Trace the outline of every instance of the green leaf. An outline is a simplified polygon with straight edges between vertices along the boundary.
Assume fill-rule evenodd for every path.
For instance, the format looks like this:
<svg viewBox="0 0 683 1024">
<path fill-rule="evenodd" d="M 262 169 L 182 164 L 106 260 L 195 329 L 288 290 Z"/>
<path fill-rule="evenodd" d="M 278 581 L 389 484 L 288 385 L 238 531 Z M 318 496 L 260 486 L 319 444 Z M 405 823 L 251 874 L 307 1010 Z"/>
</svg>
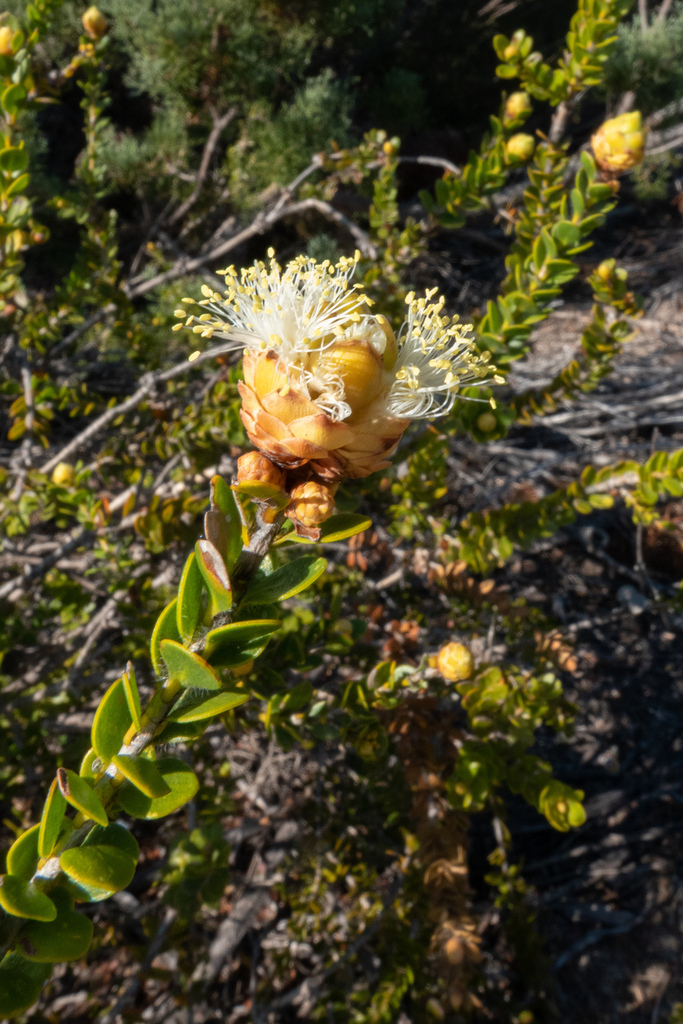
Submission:
<svg viewBox="0 0 683 1024">
<path fill-rule="evenodd" d="M 58 911 L 51 899 L 31 882 L 13 875 L 2 875 L 0 879 L 0 905 L 7 913 L 17 917 L 40 921 L 53 921 Z"/>
<path fill-rule="evenodd" d="M 79 774 L 81 778 L 92 780 L 93 784 L 102 773 L 103 766 L 102 762 L 94 748 L 90 747 L 83 758 L 79 770 Z"/>
<path fill-rule="evenodd" d="M 310 702 L 313 692 L 312 684 L 308 680 L 304 680 L 287 693 L 280 705 L 280 711 L 293 712 L 298 710 Z"/>
<path fill-rule="evenodd" d="M 217 667 L 234 667 L 240 665 L 261 653 L 267 644 L 269 638 L 281 625 L 280 620 L 264 619 L 262 620 L 247 620 L 222 626 L 210 631 L 206 636 L 204 654 L 207 660 Z"/>
<path fill-rule="evenodd" d="M 91 742 L 97 754 L 105 763 L 109 763 L 114 755 L 120 750 L 125 736 L 132 724 L 132 719 L 126 696 L 125 686 L 122 677 L 111 685 L 100 702 L 94 717 L 91 733 Z"/>
<path fill-rule="evenodd" d="M 40 996 L 44 984 L 53 972 L 47 965 L 29 963 L 21 954 L 14 952 L 7 955 L 0 964 L 0 1014 L 3 1018 L 17 1016 L 30 1008 Z"/>
<path fill-rule="evenodd" d="M 600 509 L 604 509 L 611 508 L 614 504 L 614 498 L 608 494 L 601 494 L 598 493 L 589 495 L 588 499 L 592 507 Z"/>
<path fill-rule="evenodd" d="M 184 761 L 174 758 L 162 758 L 157 761 L 157 767 L 171 791 L 169 795 L 154 799 L 144 795 L 130 783 L 124 783 L 119 791 L 118 802 L 125 812 L 136 818 L 157 819 L 172 813 L 191 800 L 195 795 L 199 787 L 199 779 Z"/>
<path fill-rule="evenodd" d="M 210 691 L 188 688 L 174 707 L 169 716 L 171 720 L 181 723 L 189 723 L 213 717 L 244 703 L 250 698 L 250 693 L 242 691 L 235 691 L 223 692 L 218 695 L 211 695 Z"/>
<path fill-rule="evenodd" d="M 220 688 L 220 680 L 214 671 L 202 658 L 186 649 L 180 644 L 170 640 L 166 640 L 161 643 L 161 655 L 167 667 L 170 679 L 179 682 L 182 687 L 194 687 L 211 690 L 216 690 Z"/>
<path fill-rule="evenodd" d="M 107 814 L 99 799 L 86 780 L 81 778 L 69 769 L 59 768 L 57 772 L 57 778 L 60 790 L 68 803 L 84 814 L 88 818 L 104 826 L 108 824 Z"/>
<path fill-rule="evenodd" d="M 320 525 L 320 536 L 318 541 L 312 541 L 308 538 L 298 537 L 294 534 L 289 534 L 282 538 L 282 543 L 291 542 L 308 544 L 315 543 L 338 542 L 349 538 L 370 528 L 372 524 L 372 519 L 357 513 L 337 513 Z"/>
<path fill-rule="evenodd" d="M 82 843 L 82 847 L 103 845 L 115 847 L 133 858 L 137 863 L 140 853 L 138 844 L 131 832 L 121 824 L 111 823 L 106 827 L 96 825 L 92 828 Z"/>
<path fill-rule="evenodd" d="M 92 941 L 93 931 L 93 922 L 83 914 L 75 912 L 70 905 L 69 895 L 62 890 L 59 911 L 55 920 L 49 923 L 30 922 L 22 931 L 19 944 L 22 955 L 31 961 L 38 963 L 50 963 L 67 962 L 83 958 L 86 954 Z"/>
<path fill-rule="evenodd" d="M 580 231 L 577 225 L 565 220 L 561 220 L 553 226 L 553 235 L 561 244 L 567 248 L 571 248 L 578 244 L 580 240 Z"/>
<path fill-rule="evenodd" d="M 6 865 L 7 873 L 27 880 L 31 879 L 36 870 L 39 858 L 39 836 L 40 824 L 33 826 L 19 836 L 7 852 Z"/>
<path fill-rule="evenodd" d="M 21 147 L 6 147 L 0 151 L 0 169 L 9 173 L 25 170 L 28 164 L 28 154 L 27 150 Z"/>
<path fill-rule="evenodd" d="M 185 565 L 179 586 L 177 609 L 177 625 L 181 638 L 186 642 L 190 642 L 193 638 L 201 616 L 203 591 L 203 580 L 195 553 L 193 552 L 189 557 Z"/>
<path fill-rule="evenodd" d="M 49 857 L 57 841 L 65 814 L 66 806 L 66 801 L 58 786 L 56 777 L 51 784 L 40 821 L 37 847 L 37 851 L 40 857 Z"/>
<path fill-rule="evenodd" d="M 27 94 L 26 90 L 22 85 L 14 84 L 4 90 L 0 96 L 0 104 L 5 111 L 10 115 L 14 115 L 26 98 Z"/>
<path fill-rule="evenodd" d="M 225 560 L 228 569 L 232 568 L 242 549 L 242 523 L 237 504 L 232 490 L 222 477 L 217 475 L 211 479 L 211 507 L 205 518 L 205 531 L 207 539 L 211 541 Z"/>
<path fill-rule="evenodd" d="M 219 552 L 209 540 L 199 540 L 195 547 L 197 562 L 204 582 L 209 592 L 211 606 L 210 611 L 211 618 L 220 613 L 228 611 L 232 608 L 232 595 L 231 586 L 226 567 Z"/>
<path fill-rule="evenodd" d="M 127 704 L 132 721 L 136 729 L 140 729 L 141 715 L 141 704 L 133 663 L 128 661 L 123 677 L 123 682 Z"/>
<path fill-rule="evenodd" d="M 163 779 L 154 762 L 146 758 L 136 755 L 116 755 L 112 758 L 112 762 L 123 775 L 144 794 L 150 797 L 161 797 L 170 793 L 170 789 Z"/>
<path fill-rule="evenodd" d="M 244 605 L 267 604 L 286 599 L 302 591 L 318 579 L 326 569 L 326 559 L 307 556 L 296 560 L 276 570 L 267 576 L 257 578 L 248 589 L 243 601 Z"/>
<path fill-rule="evenodd" d="M 68 849 L 63 852 L 60 858 L 60 866 L 63 872 L 76 883 L 99 888 L 112 892 L 120 891 L 130 884 L 135 872 L 136 862 L 128 853 L 116 847 L 107 845 L 94 845 Z"/>
<path fill-rule="evenodd" d="M 165 673 L 160 651 L 160 643 L 166 639 L 177 641 L 181 639 L 177 623 L 177 599 L 174 599 L 164 610 L 157 621 L 151 639 L 151 657 L 154 670 L 158 676 Z"/>
<path fill-rule="evenodd" d="M 14 196 L 26 189 L 30 180 L 30 176 L 27 172 L 14 179 L 5 191 L 7 196 L 10 197 Z"/>
</svg>

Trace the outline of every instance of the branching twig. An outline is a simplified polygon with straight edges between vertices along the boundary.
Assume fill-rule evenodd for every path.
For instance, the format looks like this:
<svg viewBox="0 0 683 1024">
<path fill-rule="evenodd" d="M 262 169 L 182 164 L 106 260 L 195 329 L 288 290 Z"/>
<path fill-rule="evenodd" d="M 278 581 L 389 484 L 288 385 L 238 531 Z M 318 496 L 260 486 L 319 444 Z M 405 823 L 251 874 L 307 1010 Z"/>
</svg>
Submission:
<svg viewBox="0 0 683 1024">
<path fill-rule="evenodd" d="M 135 998 L 139 989 L 141 976 L 148 970 L 156 957 L 159 953 L 178 914 L 176 908 L 167 908 L 154 937 L 148 948 L 146 955 L 136 975 L 130 980 L 112 1008 L 99 1018 L 99 1024 L 112 1024 Z"/>
<path fill-rule="evenodd" d="M 167 223 L 172 226 L 182 219 L 198 199 L 206 177 L 213 154 L 222 132 L 231 122 L 235 117 L 239 108 L 234 104 L 220 117 L 214 116 L 214 123 L 204 148 L 194 189 L 191 194 L 168 219 Z"/>
<path fill-rule="evenodd" d="M 186 360 L 167 370 L 146 374 L 141 379 L 140 386 L 128 399 L 108 409 L 89 425 L 58 452 L 39 468 L 41 473 L 48 473 L 61 461 L 66 461 L 111 422 L 135 407 L 160 384 L 188 372 L 196 365 L 234 350 L 234 345 L 224 344 L 209 349 L 199 355 L 192 361 Z"/>
<path fill-rule="evenodd" d="M 35 412 L 34 393 L 31 372 L 26 352 L 20 348 L 21 368 L 21 379 L 26 409 L 24 418 L 25 430 L 25 436 L 22 442 L 21 451 L 22 466 L 14 487 L 10 495 L 10 500 L 16 502 L 20 498 L 27 473 L 31 466 L 31 451 L 35 421 Z"/>
</svg>

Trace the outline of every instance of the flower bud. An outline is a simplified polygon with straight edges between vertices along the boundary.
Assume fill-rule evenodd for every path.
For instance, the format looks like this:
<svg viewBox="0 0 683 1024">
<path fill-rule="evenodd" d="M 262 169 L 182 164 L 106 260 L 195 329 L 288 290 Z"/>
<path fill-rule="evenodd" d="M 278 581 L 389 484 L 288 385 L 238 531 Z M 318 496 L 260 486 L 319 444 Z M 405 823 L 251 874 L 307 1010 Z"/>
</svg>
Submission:
<svg viewBox="0 0 683 1024">
<path fill-rule="evenodd" d="M 239 457 L 237 464 L 237 483 L 254 482 L 263 483 L 276 487 L 283 488 L 285 483 L 285 472 L 259 451 L 251 451 Z"/>
<path fill-rule="evenodd" d="M 102 38 L 106 32 L 108 27 L 107 19 L 95 6 L 91 6 L 82 16 L 82 23 L 86 34 L 95 40 Z"/>
<path fill-rule="evenodd" d="M 437 656 L 437 669 L 445 679 L 451 682 L 458 682 L 469 678 L 472 674 L 474 667 L 474 661 L 471 651 L 463 644 L 452 642 L 442 647 Z"/>
<path fill-rule="evenodd" d="M 610 282 L 612 278 L 615 266 L 615 259 L 609 259 L 601 262 L 595 271 L 596 275 L 602 282 L 606 284 Z"/>
<path fill-rule="evenodd" d="M 592 137 L 591 142 L 598 166 L 604 171 L 611 175 L 624 173 L 641 162 L 644 155 L 646 131 L 642 126 L 641 112 L 635 111 L 607 120 Z"/>
<path fill-rule="evenodd" d="M 0 26 L 0 55 L 5 56 L 12 56 L 14 53 L 13 40 L 14 32 L 11 27 L 7 25 Z"/>
<path fill-rule="evenodd" d="M 488 411 L 483 413 L 477 418 L 476 425 L 479 430 L 483 432 L 488 433 L 496 429 L 497 425 L 497 420 L 495 416 L 492 412 Z"/>
<path fill-rule="evenodd" d="M 532 107 L 529 95 L 525 92 L 519 91 L 510 95 L 507 100 L 505 105 L 504 116 L 504 121 L 514 121 L 520 118 L 527 116 L 531 113 Z"/>
<path fill-rule="evenodd" d="M 505 151 L 508 163 L 526 162 L 532 158 L 535 147 L 535 141 L 532 135 L 522 133 L 518 133 L 510 137 L 507 142 Z"/>
<path fill-rule="evenodd" d="M 334 489 L 318 481 L 313 480 L 297 485 L 291 492 L 291 502 L 285 515 L 307 528 L 314 528 L 318 526 L 332 515 L 334 508 Z"/>
<path fill-rule="evenodd" d="M 59 462 L 54 468 L 51 479 L 55 485 L 64 487 L 69 486 L 75 481 L 75 470 L 73 466 L 66 462 Z"/>
</svg>

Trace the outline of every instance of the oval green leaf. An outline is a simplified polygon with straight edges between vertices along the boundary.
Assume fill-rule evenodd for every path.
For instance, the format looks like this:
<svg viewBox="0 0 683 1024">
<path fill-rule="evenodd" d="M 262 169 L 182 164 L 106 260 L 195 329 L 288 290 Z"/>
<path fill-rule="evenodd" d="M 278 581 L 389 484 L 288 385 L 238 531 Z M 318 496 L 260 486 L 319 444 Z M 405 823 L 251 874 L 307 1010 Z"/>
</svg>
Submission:
<svg viewBox="0 0 683 1024">
<path fill-rule="evenodd" d="M 217 695 L 211 695 L 210 691 L 188 688 L 174 707 L 169 717 L 179 723 L 189 723 L 213 717 L 244 703 L 250 698 L 250 693 L 243 691 L 237 691 L 223 692 Z"/>
<path fill-rule="evenodd" d="M 135 873 L 136 861 L 126 852 L 116 847 L 107 845 L 94 845 L 64 850 L 60 858 L 60 867 L 69 878 L 76 882 L 114 892 L 124 889 L 131 881 Z"/>
<path fill-rule="evenodd" d="M 164 758 L 157 761 L 157 767 L 171 791 L 169 795 L 154 799 L 146 796 L 129 782 L 124 783 L 119 791 L 118 802 L 125 812 L 136 818 L 157 819 L 172 813 L 191 800 L 195 795 L 199 786 L 198 778 L 185 762 L 175 758 Z"/>
<path fill-rule="evenodd" d="M 195 553 L 193 552 L 189 557 L 184 568 L 179 586 L 177 602 L 177 627 L 181 638 L 186 642 L 191 642 L 201 617 L 203 592 L 203 580 Z"/>
<path fill-rule="evenodd" d="M 7 853 L 6 866 L 7 873 L 27 880 L 32 878 L 37 866 L 39 857 L 43 855 L 39 853 L 39 839 L 40 823 L 30 828 L 17 838 Z"/>
<path fill-rule="evenodd" d="M 29 1009 L 39 997 L 44 984 L 53 972 L 48 965 L 30 963 L 18 953 L 14 952 L 7 955 L 0 964 L 0 1014 L 3 1018 L 16 1016 Z"/>
<path fill-rule="evenodd" d="M 59 787 L 67 802 L 80 811 L 88 818 L 105 827 L 108 823 L 107 814 L 99 799 L 86 780 L 81 778 L 69 769 L 58 768 L 57 776 Z"/>
<path fill-rule="evenodd" d="M 177 623 L 177 599 L 174 599 L 164 610 L 157 621 L 151 639 L 151 655 L 154 671 L 158 676 L 165 673 L 160 651 L 160 643 L 166 639 L 177 641 L 181 639 Z"/>
<path fill-rule="evenodd" d="M 0 97 L 0 105 L 9 115 L 15 115 L 21 103 L 26 99 L 27 93 L 25 88 L 19 84 L 13 84 L 5 89 Z"/>
<path fill-rule="evenodd" d="M 48 963 L 67 962 L 83 958 L 89 949 L 93 934 L 93 925 L 90 919 L 70 909 L 63 908 L 53 922 L 47 923 L 32 922 L 23 929 L 19 942 L 21 952 L 28 960 L 39 963 Z"/>
<path fill-rule="evenodd" d="M 299 543 L 312 543 L 339 542 L 369 529 L 372 525 L 372 521 L 369 517 L 356 513 L 337 513 L 320 525 L 320 536 L 317 542 L 303 537 L 298 537 L 294 534 L 288 534 L 284 540 Z"/>
<path fill-rule="evenodd" d="M 302 591 L 318 579 L 326 569 L 326 559 L 312 556 L 305 556 L 290 563 L 278 569 L 266 576 L 256 579 L 248 589 L 243 601 L 244 605 L 268 604 L 291 597 Z"/>
<path fill-rule="evenodd" d="M 211 507 L 205 518 L 205 529 L 206 537 L 213 543 L 225 560 L 228 570 L 232 567 L 241 552 L 242 546 L 242 522 L 234 495 L 230 487 L 223 478 L 217 475 L 211 479 Z"/>
<path fill-rule="evenodd" d="M 170 793 L 170 789 L 163 779 L 154 762 L 138 755 L 117 755 L 112 758 L 112 762 L 116 767 L 134 786 L 147 796 L 154 798 L 162 797 Z"/>
<path fill-rule="evenodd" d="M 168 670 L 169 678 L 180 683 L 184 687 L 190 686 L 203 689 L 216 690 L 220 688 L 220 680 L 211 667 L 199 656 L 189 651 L 180 644 L 170 640 L 164 640 L 160 645 L 162 657 Z"/>
<path fill-rule="evenodd" d="M 210 631 L 205 638 L 204 657 L 216 667 L 232 667 L 240 665 L 261 653 L 267 644 L 270 637 L 281 625 L 281 621 L 274 619 L 265 619 L 261 620 L 251 620 L 228 624 Z"/>
<path fill-rule="evenodd" d="M 114 755 L 120 750 L 125 736 L 132 724 L 132 718 L 129 708 L 123 679 L 119 678 L 111 685 L 100 702 L 94 717 L 91 733 L 91 742 L 96 752 L 103 762 L 109 763 Z"/>
<path fill-rule="evenodd" d="M 220 613 L 228 611 L 232 608 L 232 590 L 226 567 L 222 557 L 217 549 L 209 540 L 203 539 L 196 542 L 195 551 L 198 566 L 205 584 L 209 592 L 211 606 L 210 610 L 211 618 Z"/>
<path fill-rule="evenodd" d="M 127 702 L 132 721 L 136 729 L 140 729 L 141 717 L 141 703 L 133 665 L 130 660 L 127 664 L 123 677 L 123 684 Z"/>
<path fill-rule="evenodd" d="M 22 878 L 11 875 L 0 876 L 0 905 L 9 914 L 18 917 L 39 921 L 51 921 L 55 919 L 57 912 L 55 905 L 49 897 L 32 883 Z"/>
<path fill-rule="evenodd" d="M 66 801 L 58 786 L 56 777 L 51 784 L 40 821 L 37 845 L 37 852 L 40 857 L 49 857 L 57 841 L 66 810 Z"/>
<path fill-rule="evenodd" d="M 137 841 L 129 830 L 119 823 L 112 823 L 105 827 L 97 825 L 92 828 L 82 843 L 82 847 L 105 845 L 114 847 L 124 852 L 130 856 L 137 862 L 139 855 L 139 847 Z"/>
<path fill-rule="evenodd" d="M 104 766 L 102 762 L 94 748 L 90 747 L 84 756 L 79 769 L 79 777 L 90 780 L 94 783 L 102 773 Z"/>
</svg>

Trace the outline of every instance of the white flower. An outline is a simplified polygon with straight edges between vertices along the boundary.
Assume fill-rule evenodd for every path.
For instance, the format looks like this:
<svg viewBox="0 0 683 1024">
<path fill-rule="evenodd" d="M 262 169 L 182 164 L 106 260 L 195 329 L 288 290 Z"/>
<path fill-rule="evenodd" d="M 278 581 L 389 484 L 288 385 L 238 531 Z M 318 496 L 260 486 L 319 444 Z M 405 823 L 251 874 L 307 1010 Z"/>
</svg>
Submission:
<svg viewBox="0 0 683 1024">
<path fill-rule="evenodd" d="M 187 328 L 207 339 L 215 336 L 229 340 L 244 351 L 244 383 L 240 385 L 243 402 L 241 415 L 253 444 L 283 466 L 312 462 L 315 472 L 332 480 L 345 476 L 363 476 L 385 465 L 411 419 L 434 417 L 447 413 L 465 386 L 493 381 L 488 354 L 476 353 L 470 327 L 441 314 L 444 298 L 432 303 L 436 288 L 419 299 L 407 295 L 408 314 L 397 338 L 385 316 L 370 313 L 371 300 L 350 280 L 360 255 L 342 259 L 335 265 L 302 257 L 293 260 L 282 270 L 271 255 L 269 266 L 259 262 L 239 273 L 232 267 L 224 271 L 227 290 L 225 297 L 203 285 L 200 316 L 180 309 L 175 313 L 185 321 L 173 329 Z"/>
<path fill-rule="evenodd" d="M 357 285 L 349 287 L 360 253 L 353 259 L 342 257 L 336 266 L 301 256 L 291 261 L 283 272 L 271 254 L 269 267 L 260 261 L 238 273 L 233 266 L 223 272 L 228 290 L 224 296 L 204 285 L 202 289 L 204 313 L 197 317 L 180 308 L 176 313 L 196 333 L 208 339 L 214 336 L 235 342 L 235 347 L 277 353 L 284 371 L 314 403 L 336 420 L 349 419 L 354 410 L 348 399 L 349 382 L 340 353 L 340 343 L 364 341 L 382 359 L 385 371 L 382 390 L 388 413 L 401 418 L 432 418 L 449 412 L 463 387 L 492 382 L 489 355 L 476 353 L 470 327 L 441 314 L 445 299 L 430 302 L 436 288 L 417 300 L 412 292 L 406 299 L 409 313 L 396 339 L 385 317 L 366 312 L 372 302 Z"/>
</svg>

